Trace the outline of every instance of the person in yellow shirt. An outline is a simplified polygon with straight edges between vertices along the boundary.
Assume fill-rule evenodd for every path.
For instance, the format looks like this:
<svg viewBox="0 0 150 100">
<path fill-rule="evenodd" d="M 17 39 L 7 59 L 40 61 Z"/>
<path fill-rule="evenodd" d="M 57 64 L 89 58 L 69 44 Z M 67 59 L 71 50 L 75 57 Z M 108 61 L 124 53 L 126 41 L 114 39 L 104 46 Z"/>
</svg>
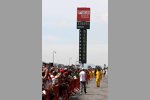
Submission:
<svg viewBox="0 0 150 100">
<path fill-rule="evenodd" d="M 100 87 L 100 83 L 102 78 L 102 71 L 98 68 L 96 72 L 96 86 L 99 87 Z"/>
</svg>

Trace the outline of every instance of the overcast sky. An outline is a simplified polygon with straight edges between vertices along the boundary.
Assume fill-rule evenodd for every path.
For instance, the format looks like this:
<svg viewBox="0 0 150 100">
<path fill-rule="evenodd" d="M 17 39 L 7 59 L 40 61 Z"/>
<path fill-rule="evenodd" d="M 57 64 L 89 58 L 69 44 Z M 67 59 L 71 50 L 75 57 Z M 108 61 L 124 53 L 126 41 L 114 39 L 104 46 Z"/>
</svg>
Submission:
<svg viewBox="0 0 150 100">
<path fill-rule="evenodd" d="M 90 28 L 87 32 L 87 64 L 91 64 L 100 65 L 107 64 L 108 66 L 108 0 L 42 0 L 42 61 L 48 62 L 52 62 L 52 51 L 54 50 L 56 51 L 55 58 L 55 62 L 58 63 L 65 64 L 69 64 L 69 58 L 71 57 L 70 63 L 76 64 L 74 63 L 79 59 L 78 54 L 79 56 L 79 31 L 76 27 L 76 23 L 77 7 L 90 7 L 91 9 L 91 21 Z"/>
</svg>

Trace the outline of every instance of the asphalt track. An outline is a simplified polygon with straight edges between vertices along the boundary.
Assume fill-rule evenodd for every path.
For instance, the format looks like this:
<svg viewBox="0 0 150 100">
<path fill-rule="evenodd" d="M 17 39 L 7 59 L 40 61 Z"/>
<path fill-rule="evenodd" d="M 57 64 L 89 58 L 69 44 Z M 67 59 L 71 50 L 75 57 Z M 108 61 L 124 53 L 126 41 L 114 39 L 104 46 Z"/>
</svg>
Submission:
<svg viewBox="0 0 150 100">
<path fill-rule="evenodd" d="M 89 82 L 87 86 L 87 93 L 86 94 L 82 93 L 84 94 L 80 94 L 79 91 L 76 95 L 72 96 L 73 97 L 69 100 L 108 100 L 108 78 L 106 77 L 102 79 L 101 82 L 101 86 L 100 87 L 96 87 L 95 78 L 94 78 L 90 81 Z"/>
</svg>

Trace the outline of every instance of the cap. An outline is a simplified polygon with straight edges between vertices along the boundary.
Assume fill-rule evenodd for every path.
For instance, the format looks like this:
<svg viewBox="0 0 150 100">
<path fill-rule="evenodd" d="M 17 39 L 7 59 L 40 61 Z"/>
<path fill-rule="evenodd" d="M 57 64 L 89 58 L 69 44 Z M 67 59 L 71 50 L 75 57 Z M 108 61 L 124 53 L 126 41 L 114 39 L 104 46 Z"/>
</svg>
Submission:
<svg viewBox="0 0 150 100">
<path fill-rule="evenodd" d="M 67 70 L 67 68 L 64 68 L 64 70 Z"/>
</svg>

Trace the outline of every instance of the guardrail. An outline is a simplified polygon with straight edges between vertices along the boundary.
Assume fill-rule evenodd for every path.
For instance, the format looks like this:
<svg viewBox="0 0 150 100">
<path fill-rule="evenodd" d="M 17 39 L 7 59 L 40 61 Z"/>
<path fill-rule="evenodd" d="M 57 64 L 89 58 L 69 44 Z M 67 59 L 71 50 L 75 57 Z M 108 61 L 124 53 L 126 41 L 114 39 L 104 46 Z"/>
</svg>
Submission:
<svg viewBox="0 0 150 100">
<path fill-rule="evenodd" d="M 52 91 L 48 90 L 46 90 L 46 95 L 43 96 L 45 97 L 41 99 L 46 100 L 59 100 L 60 97 L 62 100 L 69 100 L 69 99 L 72 95 L 77 93 L 80 89 L 80 81 L 78 77 L 77 79 L 73 79 L 69 80 L 69 84 L 67 84 L 67 88 L 62 90 L 61 92 L 60 89 L 63 83 L 61 83 L 54 85 Z"/>
</svg>

